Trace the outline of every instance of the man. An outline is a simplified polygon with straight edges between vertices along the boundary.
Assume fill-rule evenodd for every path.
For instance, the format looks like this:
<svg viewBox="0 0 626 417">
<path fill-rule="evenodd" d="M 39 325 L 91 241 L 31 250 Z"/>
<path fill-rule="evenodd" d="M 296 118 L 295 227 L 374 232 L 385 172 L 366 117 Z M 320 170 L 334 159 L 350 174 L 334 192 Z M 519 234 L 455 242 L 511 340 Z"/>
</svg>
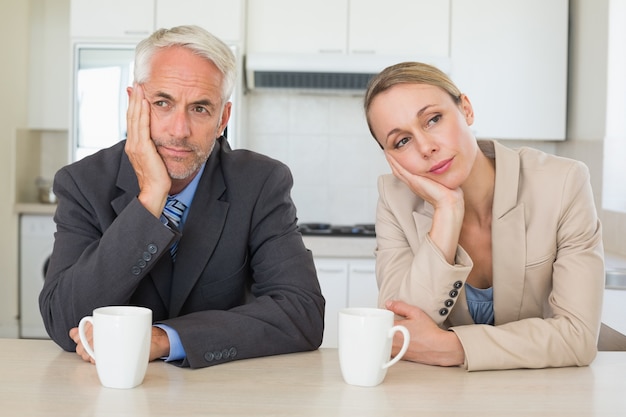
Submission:
<svg viewBox="0 0 626 417">
<path fill-rule="evenodd" d="M 127 140 L 58 171 L 53 188 L 59 202 L 55 217 L 57 228 L 53 253 L 40 299 L 40 308 L 48 333 L 64 350 L 75 350 L 84 360 L 90 360 L 80 342 L 76 327 L 80 319 L 100 306 L 129 304 L 150 307 L 154 322 L 150 359 L 164 358 L 182 366 L 200 368 L 238 359 L 317 349 L 322 342 L 324 305 L 311 255 L 296 228 L 296 210 L 290 197 L 292 178 L 286 165 L 249 151 L 231 149 L 222 135 L 231 114 L 230 98 L 236 75 L 235 59 L 228 46 L 197 26 L 184 26 L 158 31 L 137 46 L 135 61 L 135 84 L 128 88 Z M 168 197 L 176 197 L 174 208 L 165 208 Z"/>
</svg>

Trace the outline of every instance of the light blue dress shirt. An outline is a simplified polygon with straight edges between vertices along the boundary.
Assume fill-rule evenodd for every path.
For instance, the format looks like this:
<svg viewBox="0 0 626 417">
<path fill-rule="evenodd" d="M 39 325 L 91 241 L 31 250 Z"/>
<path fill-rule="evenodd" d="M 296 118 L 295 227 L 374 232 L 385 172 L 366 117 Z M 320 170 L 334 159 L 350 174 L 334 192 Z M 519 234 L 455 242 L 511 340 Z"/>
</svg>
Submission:
<svg viewBox="0 0 626 417">
<path fill-rule="evenodd" d="M 168 361 L 182 360 L 187 356 L 178 333 L 172 327 L 162 324 L 156 324 L 155 326 L 164 330 L 167 334 L 170 345 L 170 352 L 168 357 L 162 358 Z M 205 167 L 204 163 L 190 184 L 178 194 L 172 196 L 184 204 L 188 208 L 190 207 L 194 197 L 201 177 Z M 188 216 L 189 211 L 187 208 L 183 213 L 181 221 L 178 228 L 182 232 L 186 220 Z"/>
</svg>

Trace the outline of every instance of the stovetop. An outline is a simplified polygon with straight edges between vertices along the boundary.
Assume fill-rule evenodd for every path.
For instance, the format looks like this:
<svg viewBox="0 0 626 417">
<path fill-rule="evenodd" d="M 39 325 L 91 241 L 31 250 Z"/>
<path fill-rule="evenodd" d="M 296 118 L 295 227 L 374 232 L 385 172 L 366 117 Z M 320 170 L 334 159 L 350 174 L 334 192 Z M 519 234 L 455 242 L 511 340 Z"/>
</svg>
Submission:
<svg viewBox="0 0 626 417">
<path fill-rule="evenodd" d="M 326 223 L 302 223 L 298 225 L 298 229 L 303 235 L 316 236 L 341 236 L 364 237 L 375 237 L 375 228 L 374 224 L 337 225 Z"/>
</svg>

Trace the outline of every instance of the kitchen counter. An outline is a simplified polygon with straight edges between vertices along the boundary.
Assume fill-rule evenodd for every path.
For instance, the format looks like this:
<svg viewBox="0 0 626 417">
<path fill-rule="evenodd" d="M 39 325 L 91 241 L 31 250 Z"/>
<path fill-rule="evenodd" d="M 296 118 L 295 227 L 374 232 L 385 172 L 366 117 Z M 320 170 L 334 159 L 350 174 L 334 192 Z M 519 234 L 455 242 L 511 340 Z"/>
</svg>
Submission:
<svg viewBox="0 0 626 417">
<path fill-rule="evenodd" d="M 0 368 L 0 402 L 3 416 L 57 416 L 78 415 L 101 416 L 227 416 L 394 416 L 509 416 L 513 417 L 548 416 L 626 416 L 626 403 L 623 392 L 626 369 L 626 352 L 601 352 L 590 366 L 549 369 L 468 372 L 458 367 L 436 367 L 402 361 L 391 367 L 381 385 L 366 388 L 348 385 L 342 380 L 336 348 L 236 361 L 202 369 L 182 368 L 159 361 L 150 363 L 143 384 L 133 389 L 121 390 L 102 387 L 98 380 L 95 366 L 82 361 L 75 353 L 64 352 L 51 341 L 0 339 Z"/>
<path fill-rule="evenodd" d="M 303 239 L 305 246 L 313 252 L 314 257 L 358 258 L 367 258 L 374 259 L 374 250 L 376 246 L 376 241 L 375 237 L 362 237 L 340 236 L 333 237 L 329 236 L 310 236 L 304 235 Z"/>
<path fill-rule="evenodd" d="M 18 203 L 14 205 L 14 212 L 17 214 L 47 214 L 54 215 L 57 205 L 55 204 L 31 203 Z"/>
</svg>

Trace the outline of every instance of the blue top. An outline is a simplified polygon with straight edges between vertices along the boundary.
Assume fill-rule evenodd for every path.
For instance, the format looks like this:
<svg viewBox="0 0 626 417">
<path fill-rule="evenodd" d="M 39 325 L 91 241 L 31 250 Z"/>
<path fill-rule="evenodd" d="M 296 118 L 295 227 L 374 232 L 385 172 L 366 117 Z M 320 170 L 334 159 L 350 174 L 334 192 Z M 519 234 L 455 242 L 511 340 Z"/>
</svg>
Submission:
<svg viewBox="0 0 626 417">
<path fill-rule="evenodd" d="M 465 286 L 465 292 L 470 315 L 476 324 L 483 324 L 494 325 L 493 296 L 493 287 L 485 289 L 476 288 L 466 283 Z"/>
</svg>

